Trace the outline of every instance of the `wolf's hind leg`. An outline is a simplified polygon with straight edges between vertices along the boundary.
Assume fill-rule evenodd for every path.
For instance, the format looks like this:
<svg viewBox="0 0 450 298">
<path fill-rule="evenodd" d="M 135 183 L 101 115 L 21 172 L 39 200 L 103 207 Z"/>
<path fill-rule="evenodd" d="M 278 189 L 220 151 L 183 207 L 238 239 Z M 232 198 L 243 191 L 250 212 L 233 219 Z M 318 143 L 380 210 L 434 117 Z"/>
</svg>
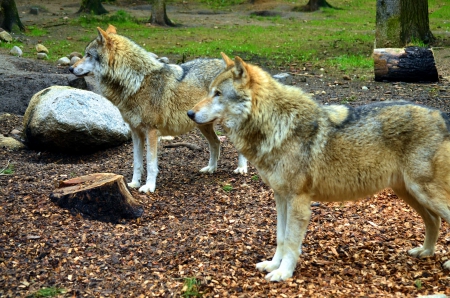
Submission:
<svg viewBox="0 0 450 298">
<path fill-rule="evenodd" d="M 240 153 L 238 153 L 238 166 L 234 171 L 234 173 L 239 174 L 246 174 L 247 172 L 247 159 Z"/>
<path fill-rule="evenodd" d="M 158 129 L 150 129 L 147 134 L 147 177 L 146 184 L 139 188 L 139 192 L 147 193 L 150 192 L 154 192 L 156 187 L 156 179 L 158 172 L 157 158 L 158 136 Z"/>
<path fill-rule="evenodd" d="M 143 171 L 143 158 L 144 140 L 144 136 L 139 130 L 131 129 L 132 140 L 133 146 L 133 174 L 132 181 L 127 185 L 132 188 L 137 188 L 140 186 L 141 178 Z"/>
<path fill-rule="evenodd" d="M 212 173 L 216 171 L 217 167 L 217 163 L 220 153 L 220 142 L 215 132 L 214 131 L 214 125 L 212 124 L 207 124 L 209 125 L 198 126 L 198 127 L 202 133 L 206 138 L 208 140 L 210 153 L 210 157 L 208 166 L 205 167 L 200 170 L 200 172 L 207 173 Z"/>
<path fill-rule="evenodd" d="M 287 202 L 283 199 L 276 195 L 275 195 L 277 215 L 277 245 L 275 254 L 271 261 L 265 261 L 257 263 L 256 267 L 260 272 L 264 271 L 271 272 L 279 268 L 282 258 L 284 250 L 285 233 L 286 229 L 287 206 Z"/>
<path fill-rule="evenodd" d="M 414 196 L 404 189 L 395 189 L 394 187 L 394 192 L 402 199 L 406 202 L 417 211 L 424 221 L 425 227 L 425 238 L 423 246 L 417 247 L 409 250 L 408 253 L 412 256 L 421 258 L 434 255 L 435 249 L 435 245 L 438 237 L 441 220 L 437 214 L 420 203 L 420 201 Z"/>
</svg>

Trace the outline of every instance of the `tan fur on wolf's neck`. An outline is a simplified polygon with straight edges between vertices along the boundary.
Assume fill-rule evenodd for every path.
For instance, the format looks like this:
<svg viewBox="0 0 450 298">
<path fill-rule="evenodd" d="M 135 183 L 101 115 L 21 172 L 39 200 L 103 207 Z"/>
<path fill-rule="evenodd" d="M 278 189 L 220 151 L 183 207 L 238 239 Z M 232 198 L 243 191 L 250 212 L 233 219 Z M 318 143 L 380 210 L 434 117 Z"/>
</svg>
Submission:
<svg viewBox="0 0 450 298">
<path fill-rule="evenodd" d="M 249 77 L 245 89 L 253 91 L 250 95 L 252 102 L 251 111 L 248 118 L 242 122 L 238 132 L 236 134 L 232 128 L 229 136 L 231 141 L 235 144 L 236 148 L 246 156 L 257 156 L 258 160 L 252 161 L 263 166 L 271 167 L 273 164 L 271 160 L 266 158 L 266 153 L 270 153 L 274 150 L 284 150 L 281 148 L 285 141 L 291 139 L 295 134 L 295 139 L 301 139 L 307 142 L 311 141 L 314 136 L 314 127 L 316 127 L 322 113 L 317 103 L 306 94 L 302 90 L 298 88 L 283 85 L 274 79 L 267 73 L 261 70 L 255 65 L 245 64 Z M 270 110 L 273 117 L 259 117 Z M 297 129 L 293 130 L 286 130 L 285 127 L 292 127 L 294 122 Z M 265 152 L 263 148 L 270 148 L 270 151 Z M 307 126 L 301 125 L 305 122 L 311 124 Z M 302 97 L 302 101 L 297 100 Z M 234 71 L 230 68 L 230 72 Z"/>
</svg>

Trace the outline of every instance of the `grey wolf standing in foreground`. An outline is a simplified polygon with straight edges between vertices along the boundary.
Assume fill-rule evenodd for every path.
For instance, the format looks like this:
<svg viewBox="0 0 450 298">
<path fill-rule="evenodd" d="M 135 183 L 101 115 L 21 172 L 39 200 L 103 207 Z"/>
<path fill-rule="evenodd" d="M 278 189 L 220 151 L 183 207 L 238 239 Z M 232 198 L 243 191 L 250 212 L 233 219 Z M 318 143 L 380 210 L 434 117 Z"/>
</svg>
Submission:
<svg viewBox="0 0 450 298">
<path fill-rule="evenodd" d="M 98 28 L 98 37 L 85 48 L 85 56 L 71 67 L 70 71 L 77 76 L 85 76 L 92 72 L 98 81 L 102 92 L 105 97 L 118 107 L 124 119 L 129 125 L 132 132 L 134 164 L 133 177 L 129 186 L 135 188 L 140 187 L 143 170 L 143 159 L 144 139 L 147 144 L 147 179 L 145 184 L 139 188 L 140 192 L 153 192 L 156 186 L 157 166 L 157 150 L 158 136 L 179 135 L 188 132 L 196 126 L 186 115 L 186 111 L 194 105 L 201 98 L 206 96 L 208 87 L 213 78 L 225 67 L 221 59 L 197 59 L 181 65 L 168 64 L 160 61 L 155 54 L 146 51 L 130 40 L 117 34 L 114 26 L 110 26 L 106 32 Z M 211 173 L 217 169 L 217 162 L 220 152 L 220 142 L 214 131 L 213 122 L 208 124 L 197 126 L 206 138 L 209 143 L 210 154 L 209 165 L 199 171 Z M 247 173 L 246 159 L 240 154 L 236 173 Z"/>
<path fill-rule="evenodd" d="M 420 257 L 433 256 L 442 218 L 450 223 L 450 150 L 449 119 L 441 111 L 405 102 L 387 102 L 354 108 L 337 105 L 321 106 L 298 88 L 280 84 L 260 68 L 246 63 L 237 56 L 234 61 L 222 54 L 227 67 L 210 85 L 209 95 L 187 113 L 197 124 L 206 124 L 217 120 L 228 129 L 228 137 L 236 147 L 257 169 L 262 178 L 274 191 L 277 213 L 277 246 L 275 254 L 271 261 L 265 261 L 257 264 L 257 269 L 267 271 L 266 279 L 272 281 L 286 280 L 293 274 L 311 214 L 310 201 L 333 201 L 352 200 L 370 195 L 386 187 L 391 187 L 397 195 L 414 208 L 424 220 L 426 229 L 424 245 L 408 251 L 410 255 Z M 450 270 L 450 260 L 442 265 Z"/>
</svg>

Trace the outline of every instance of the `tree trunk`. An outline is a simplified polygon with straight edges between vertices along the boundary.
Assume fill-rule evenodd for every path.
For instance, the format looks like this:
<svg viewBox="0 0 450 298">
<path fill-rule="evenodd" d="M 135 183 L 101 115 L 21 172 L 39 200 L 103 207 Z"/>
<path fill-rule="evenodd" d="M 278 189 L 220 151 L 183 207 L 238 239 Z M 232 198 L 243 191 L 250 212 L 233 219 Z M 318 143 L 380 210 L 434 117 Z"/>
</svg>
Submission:
<svg viewBox="0 0 450 298">
<path fill-rule="evenodd" d="M 76 13 L 86 13 L 90 14 L 99 15 L 108 13 L 108 12 L 103 6 L 101 2 L 101 0 L 82 0 L 81 6 L 78 12 Z"/>
<path fill-rule="evenodd" d="M 14 0 L 0 0 L 0 27 L 9 32 L 11 32 L 13 28 L 14 25 L 17 25 L 20 30 L 21 31 L 25 31 L 25 27 L 22 23 L 21 21 L 18 13 L 16 4 Z"/>
<path fill-rule="evenodd" d="M 107 222 L 117 222 L 123 218 L 136 218 L 141 217 L 143 213 L 143 209 L 133 197 L 125 184 L 123 176 L 110 173 L 97 173 L 66 180 L 61 182 L 58 188 L 50 195 L 50 199 L 60 207 L 69 209 L 73 214 L 80 214 L 89 218 Z"/>
<path fill-rule="evenodd" d="M 377 0 L 376 19 L 376 39 L 375 43 L 377 48 L 403 48 L 409 44 L 418 45 L 417 43 L 429 44 L 434 38 L 429 28 L 428 5 L 427 0 Z"/>
<path fill-rule="evenodd" d="M 168 17 L 166 11 L 166 5 L 165 0 L 152 0 L 152 5 L 150 23 L 154 25 L 165 26 L 175 26 Z"/>
<path fill-rule="evenodd" d="M 408 47 L 406 48 L 387 48 L 375 49 L 373 54 L 374 60 L 374 65 L 375 81 L 392 81 L 415 82 L 437 82 L 439 79 L 432 50 L 428 48 L 414 47 Z"/>
<path fill-rule="evenodd" d="M 298 8 L 294 8 L 294 10 L 299 11 L 309 12 L 316 11 L 323 7 L 330 8 L 334 8 L 333 6 L 329 4 L 326 0 L 309 0 L 309 2 L 305 5 Z"/>
</svg>

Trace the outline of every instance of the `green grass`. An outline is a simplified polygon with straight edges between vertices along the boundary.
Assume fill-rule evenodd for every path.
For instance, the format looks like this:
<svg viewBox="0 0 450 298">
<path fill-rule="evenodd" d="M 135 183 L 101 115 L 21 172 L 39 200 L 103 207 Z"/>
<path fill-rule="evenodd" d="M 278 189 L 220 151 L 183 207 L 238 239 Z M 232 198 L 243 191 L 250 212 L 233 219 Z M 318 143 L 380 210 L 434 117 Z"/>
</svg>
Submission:
<svg viewBox="0 0 450 298">
<path fill-rule="evenodd" d="M 185 278 L 181 296 L 184 297 L 188 298 L 195 297 L 202 297 L 202 295 L 199 291 L 199 287 L 200 283 L 196 278 L 192 277 L 193 278 Z"/>
<path fill-rule="evenodd" d="M 14 165 L 8 161 L 7 166 L 1 169 L 0 170 L 0 175 L 12 175 L 14 172 Z"/>
<path fill-rule="evenodd" d="M 212 9 L 217 10 L 230 9 L 232 6 L 244 3 L 246 1 L 244 0 L 200 0 L 201 3 L 203 3 L 208 7 Z"/>
<path fill-rule="evenodd" d="M 138 19 L 123 10 L 101 16 L 85 15 L 70 20 L 66 26 L 74 26 L 73 40 L 67 41 L 63 35 L 57 33 L 58 27 L 46 28 L 34 28 L 25 34 L 32 37 L 41 36 L 51 55 L 48 60 L 53 61 L 74 51 L 82 52 L 88 42 L 97 36 L 96 26 L 106 29 L 109 23 L 116 26 L 119 34 L 123 34 L 150 51 L 162 56 L 169 56 L 174 63 L 199 57 L 213 57 L 220 58 L 220 52 L 224 52 L 231 57 L 238 55 L 245 59 L 269 68 L 284 67 L 294 63 L 301 64 L 307 62 L 316 67 L 330 68 L 349 74 L 371 74 L 373 69 L 372 55 L 375 35 L 376 0 L 343 0 L 338 2 L 330 3 L 341 9 L 326 9 L 309 13 L 291 12 L 289 18 L 283 17 L 267 18 L 244 16 L 237 22 L 212 26 L 210 21 L 205 21 L 205 26 L 188 24 L 174 28 L 148 27 L 145 24 L 149 19 Z M 429 0 L 430 29 L 436 37 L 447 37 L 450 30 L 450 6 L 446 4 L 446 0 Z M 241 4 L 248 0 L 196 0 L 207 7 L 234 10 L 239 10 Z M 0 47 L 8 48 L 21 43 L 1 43 Z M 295 5 L 305 5 L 307 0 L 294 0 Z M 28 49 L 24 46 L 24 56 L 35 56 L 34 52 L 30 54 Z M 291 3 L 292 1 L 280 0 L 280 3 Z M 45 41 L 45 35 L 51 36 Z M 179 4 L 179 0 L 173 0 Z"/>
<path fill-rule="evenodd" d="M 63 294 L 67 292 L 68 291 L 62 288 L 50 287 L 48 288 L 43 288 L 28 296 L 26 297 L 29 298 L 48 297 L 55 297 L 58 295 Z"/>
<path fill-rule="evenodd" d="M 39 37 L 44 36 L 48 34 L 48 31 L 44 29 L 35 27 L 36 26 L 29 26 L 27 27 L 28 33 L 28 35 L 34 37 Z"/>
<path fill-rule="evenodd" d="M 231 185 L 227 184 L 226 184 L 222 186 L 222 188 L 225 192 L 229 192 L 234 189 L 233 188 Z"/>
</svg>

